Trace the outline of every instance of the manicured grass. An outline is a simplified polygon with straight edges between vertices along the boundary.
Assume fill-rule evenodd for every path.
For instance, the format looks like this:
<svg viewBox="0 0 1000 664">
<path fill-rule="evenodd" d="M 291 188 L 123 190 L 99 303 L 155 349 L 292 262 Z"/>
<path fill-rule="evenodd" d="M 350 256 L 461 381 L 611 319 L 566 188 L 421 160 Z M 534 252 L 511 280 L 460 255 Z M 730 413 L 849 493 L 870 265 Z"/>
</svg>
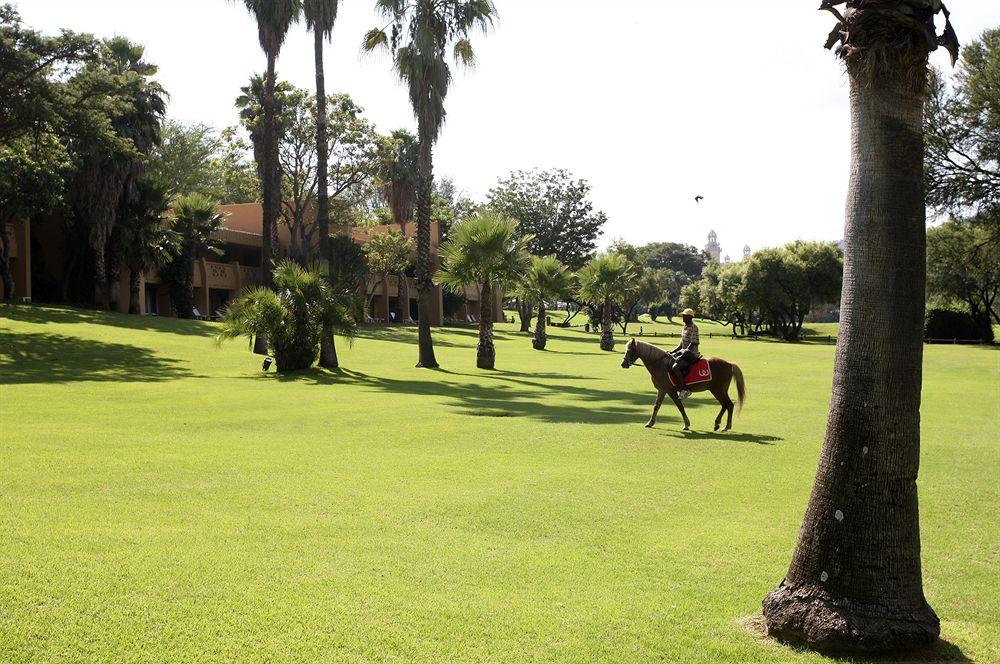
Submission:
<svg viewBox="0 0 1000 664">
<path fill-rule="evenodd" d="M 498 334 L 498 371 L 474 370 L 474 329 L 436 330 L 440 371 L 417 370 L 413 329 L 365 331 L 352 347 L 339 343 L 344 370 L 284 377 L 260 372 L 260 360 L 239 343 L 215 347 L 212 324 L 19 305 L 0 309 L 0 661 L 143 661 L 464 660 L 813 662 L 823 657 L 763 642 L 740 625 L 784 575 L 813 480 L 828 404 L 833 347 L 715 339 L 702 350 L 742 364 L 751 398 L 733 433 L 710 433 L 717 407 L 709 396 L 695 396 L 690 412 L 696 432 L 684 435 L 672 407 L 665 404 L 656 430 L 643 429 L 654 396 L 644 369 L 621 370 L 619 354 L 600 353 L 595 335 L 553 329 L 549 351 L 538 352 L 508 324 Z M 1000 662 L 1000 527 L 998 523 L 1000 352 L 991 347 L 927 347 L 920 488 L 925 590 L 944 623 L 941 656 Z"/>
</svg>

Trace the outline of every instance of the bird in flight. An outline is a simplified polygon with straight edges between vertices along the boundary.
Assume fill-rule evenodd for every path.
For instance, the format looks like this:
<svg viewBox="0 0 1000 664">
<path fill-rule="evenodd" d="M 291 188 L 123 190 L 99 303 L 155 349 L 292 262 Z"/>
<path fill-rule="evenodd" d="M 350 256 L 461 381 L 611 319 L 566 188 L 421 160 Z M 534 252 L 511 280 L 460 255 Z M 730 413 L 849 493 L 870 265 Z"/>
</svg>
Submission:
<svg viewBox="0 0 1000 664">
<path fill-rule="evenodd" d="M 700 195 L 696 195 L 694 198 L 694 199 L 696 203 L 700 203 L 703 199 L 704 197 Z"/>
</svg>

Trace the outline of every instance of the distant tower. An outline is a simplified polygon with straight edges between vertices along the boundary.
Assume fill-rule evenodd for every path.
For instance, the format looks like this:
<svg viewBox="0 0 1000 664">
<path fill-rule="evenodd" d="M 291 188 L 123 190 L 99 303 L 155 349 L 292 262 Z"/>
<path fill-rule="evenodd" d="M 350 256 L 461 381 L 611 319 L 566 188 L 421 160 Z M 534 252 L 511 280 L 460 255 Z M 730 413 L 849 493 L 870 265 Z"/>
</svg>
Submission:
<svg viewBox="0 0 1000 664">
<path fill-rule="evenodd" d="M 716 232 L 713 229 L 708 236 L 708 242 L 704 249 L 716 263 L 721 263 L 721 247 L 717 240 L 718 240 Z"/>
<path fill-rule="evenodd" d="M 731 257 L 728 255 L 726 255 L 724 259 L 724 263 L 727 264 L 731 263 Z"/>
<path fill-rule="evenodd" d="M 751 251 L 749 245 L 745 245 L 744 249 L 743 250 L 743 258 L 744 260 L 750 257 Z"/>
</svg>

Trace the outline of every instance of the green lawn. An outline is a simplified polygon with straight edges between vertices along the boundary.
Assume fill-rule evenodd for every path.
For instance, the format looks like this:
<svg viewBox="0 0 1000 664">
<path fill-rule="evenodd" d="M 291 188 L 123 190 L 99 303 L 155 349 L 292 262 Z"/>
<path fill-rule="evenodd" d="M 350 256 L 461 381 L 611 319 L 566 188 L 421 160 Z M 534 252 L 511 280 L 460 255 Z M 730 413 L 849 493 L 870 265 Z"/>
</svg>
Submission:
<svg viewBox="0 0 1000 664">
<path fill-rule="evenodd" d="M 644 369 L 621 370 L 619 354 L 600 353 L 595 335 L 554 329 L 548 352 L 532 352 L 528 338 L 502 325 L 496 372 L 474 370 L 474 329 L 435 331 L 441 371 L 416 370 L 415 330 L 365 331 L 351 348 L 340 341 L 344 372 L 313 371 L 290 378 L 265 373 L 243 343 L 216 348 L 213 324 L 29 306 L 0 309 L 0 661 L 143 661 L 462 660 L 814 662 L 824 658 L 764 642 L 740 626 L 784 575 L 811 486 L 826 416 L 833 346 L 703 339 L 703 351 L 741 363 L 748 380 L 749 404 L 730 435 L 710 433 L 717 406 L 699 394 L 689 410 L 696 432 L 684 435 L 673 407 L 665 405 L 656 429 L 643 429 L 654 396 Z M 1000 662 L 1000 452 L 1000 352 L 993 348 L 943 346 L 926 348 L 921 509 L 926 593 L 943 621 L 944 657 Z"/>
</svg>

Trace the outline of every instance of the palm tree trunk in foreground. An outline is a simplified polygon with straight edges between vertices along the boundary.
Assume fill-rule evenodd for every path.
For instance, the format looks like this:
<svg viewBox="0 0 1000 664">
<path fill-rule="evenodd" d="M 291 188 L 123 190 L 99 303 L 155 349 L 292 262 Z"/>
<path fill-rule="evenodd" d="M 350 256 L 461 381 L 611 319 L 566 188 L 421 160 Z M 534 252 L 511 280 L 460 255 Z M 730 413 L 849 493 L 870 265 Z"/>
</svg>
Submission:
<svg viewBox="0 0 1000 664">
<path fill-rule="evenodd" d="M 275 65 L 276 55 L 268 52 L 264 97 L 264 163 L 261 168 L 262 211 L 263 215 L 262 228 L 262 269 L 263 285 L 273 289 L 272 262 L 274 251 L 273 238 L 280 207 L 276 188 L 280 188 L 280 183 L 275 176 L 277 156 L 277 138 L 275 130 Z"/>
<path fill-rule="evenodd" d="M 603 305 L 602 314 L 602 329 L 600 341 L 600 349 L 606 351 L 614 351 L 614 345 L 613 329 L 610 300 L 606 299 Z"/>
<path fill-rule="evenodd" d="M 863 56 L 847 60 L 851 78 L 852 166 L 846 213 L 844 280 L 831 405 L 816 479 L 789 570 L 781 585 L 764 599 L 763 608 L 769 633 L 780 639 L 824 651 L 890 652 L 925 646 L 939 638 L 939 620 L 925 599 L 922 587 L 916 478 L 919 463 L 922 339 L 925 299 L 925 212 L 922 178 L 922 112 L 926 55 L 909 68 L 872 66 Z"/>
<path fill-rule="evenodd" d="M 495 349 L 493 337 L 493 290 L 490 282 L 485 282 L 482 287 L 480 296 L 479 339 L 477 350 L 477 368 L 484 369 L 495 369 Z"/>
<path fill-rule="evenodd" d="M 397 295 L 396 318 L 395 322 L 401 324 L 406 322 L 409 318 L 409 300 L 406 285 L 406 276 L 405 271 L 401 271 L 397 277 Z"/>
<path fill-rule="evenodd" d="M 417 236 L 416 283 L 418 291 L 418 342 L 419 358 L 416 366 L 422 368 L 435 368 L 439 366 L 435 358 L 430 323 L 430 298 L 432 287 L 430 257 L 431 231 L 430 224 L 432 187 L 433 181 L 432 152 L 432 142 L 422 126 L 420 130 L 417 188 Z"/>
<path fill-rule="evenodd" d="M 532 342 L 533 348 L 537 350 L 544 350 L 547 343 L 545 303 L 543 299 L 538 306 L 538 316 Z"/>
</svg>

